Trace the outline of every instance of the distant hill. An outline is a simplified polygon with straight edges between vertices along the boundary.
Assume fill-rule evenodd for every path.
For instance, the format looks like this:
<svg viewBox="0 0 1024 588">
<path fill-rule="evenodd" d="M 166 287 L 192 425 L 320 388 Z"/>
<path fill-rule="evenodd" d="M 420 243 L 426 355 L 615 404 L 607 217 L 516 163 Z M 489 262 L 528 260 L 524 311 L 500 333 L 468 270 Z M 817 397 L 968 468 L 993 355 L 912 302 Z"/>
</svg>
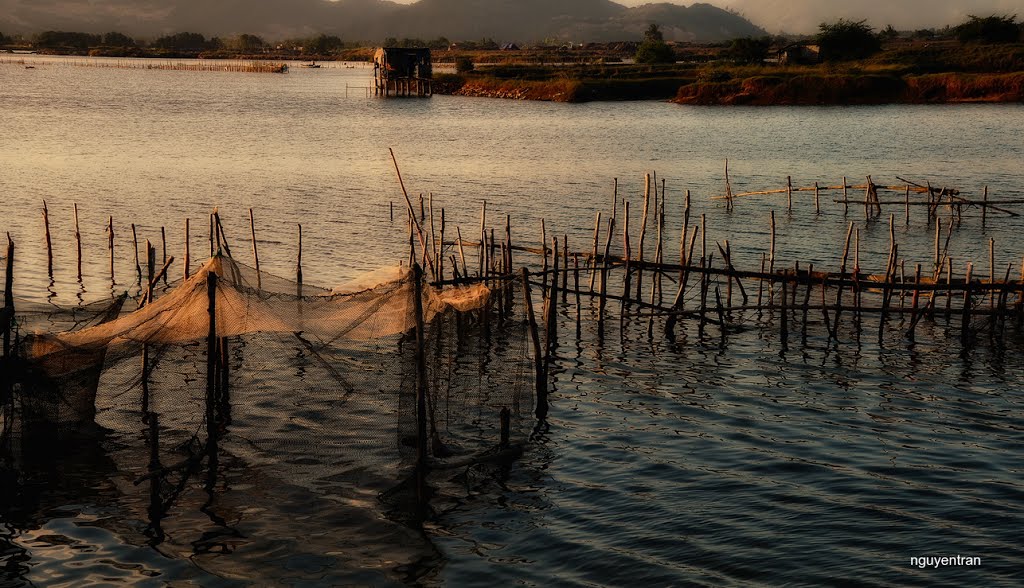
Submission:
<svg viewBox="0 0 1024 588">
<path fill-rule="evenodd" d="M 259 34 L 270 40 L 324 33 L 337 35 L 345 40 L 374 42 L 389 37 L 449 38 L 457 41 L 489 37 L 499 41 L 533 41 L 551 38 L 576 41 L 637 40 L 650 22 L 661 25 L 667 40 L 713 41 L 764 34 L 763 30 L 737 15 L 704 3 L 687 7 L 664 3 L 629 8 L 607 0 L 422 0 L 408 6 L 382 0 L 157 0 L 0 0 L 0 32 L 11 34 L 61 30 L 101 33 L 116 31 L 143 38 L 184 31 L 222 37 L 243 33 Z"/>
</svg>

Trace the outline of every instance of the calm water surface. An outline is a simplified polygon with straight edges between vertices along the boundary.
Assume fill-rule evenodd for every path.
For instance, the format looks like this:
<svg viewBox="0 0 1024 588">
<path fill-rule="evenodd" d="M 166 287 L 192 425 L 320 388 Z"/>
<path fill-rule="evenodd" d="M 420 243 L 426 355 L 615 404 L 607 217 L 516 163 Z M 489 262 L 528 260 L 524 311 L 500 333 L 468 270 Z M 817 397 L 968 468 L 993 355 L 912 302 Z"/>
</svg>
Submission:
<svg viewBox="0 0 1024 588">
<path fill-rule="evenodd" d="M 119 399 L 107 399 L 97 420 L 112 432 L 48 461 L 23 494 L 0 501 L 0 585 L 76 585 L 127 582 L 155 585 L 333 584 L 560 585 L 1018 585 L 1024 581 L 1022 450 L 1024 445 L 1021 338 L 1011 327 L 1005 339 L 982 332 L 962 354 L 957 321 L 925 323 L 915 345 L 892 333 L 881 348 L 871 335 L 828 346 L 819 323 L 802 344 L 782 350 L 766 315 L 737 318 L 746 328 L 723 339 L 688 328 L 675 344 L 647 334 L 645 318 L 630 321 L 599 338 L 586 321 L 580 339 L 561 342 L 551 417 L 522 460 L 504 471 L 473 471 L 462 479 L 441 481 L 435 514 L 421 531 L 389 521 L 375 499 L 390 469 L 366 481 L 363 495 L 331 479 L 344 452 L 304 446 L 268 457 L 237 437 L 225 442 L 230 458 L 215 509 L 201 493 L 186 494 L 170 514 L 163 542 L 146 535 L 145 488 L 135 487 L 137 434 L 113 428 Z M 404 257 L 403 201 L 387 148 L 393 148 L 412 196 L 430 194 L 452 224 L 474 233 L 483 199 L 491 220 L 511 215 L 516 241 L 537 243 L 543 217 L 550 235 L 566 233 L 574 249 L 588 249 L 595 214 L 610 207 L 613 177 L 635 211 L 641 204 L 643 173 L 655 172 L 667 182 L 667 243 L 678 243 L 684 190 L 691 189 L 696 223 L 705 212 L 710 245 L 729 238 L 737 266 L 754 269 L 768 245 L 768 210 L 777 213 L 779 265 L 813 262 L 817 268 L 837 267 L 848 221 L 860 228 L 862 267 L 880 272 L 888 250 L 888 220 L 866 222 L 856 205 L 847 213 L 824 194 L 820 216 L 805 192 L 787 213 L 784 195 L 751 198 L 729 212 L 710 198 L 723 193 L 726 158 L 734 191 L 800 186 L 905 179 L 1010 201 L 1024 196 L 1024 105 L 994 105 L 789 108 L 691 108 L 656 102 L 568 105 L 444 97 L 422 100 L 367 100 L 370 69 L 342 66 L 272 75 L 76 67 L 39 57 L 30 70 L 5 58 L 0 77 L 0 226 L 18 242 L 16 293 L 24 300 L 72 304 L 109 297 L 105 225 L 114 217 L 119 282 L 134 280 L 131 228 L 159 245 L 163 226 L 169 255 L 182 255 L 185 218 L 192 219 L 192 260 L 204 257 L 206 213 L 218 206 L 237 249 L 246 249 L 249 207 L 254 208 L 264 268 L 287 277 L 294 271 L 298 222 L 303 225 L 303 269 L 308 281 L 329 285 Z M 968 210 L 950 242 L 958 274 L 969 260 L 988 276 L 988 239 L 996 239 L 996 267 L 1021 266 L 1023 221 L 993 214 L 982 228 L 978 211 Z M 934 232 L 918 206 L 905 226 L 902 207 L 892 207 L 901 253 L 909 268 L 931 260 Z M 238 416 L 237 431 L 270 427 L 282 439 L 295 406 L 262 396 Z M 55 240 L 55 282 L 46 277 L 40 210 L 46 199 Z M 981 567 L 911 567 L 911 556 L 980 556 Z M 78 203 L 86 262 L 82 284 L 76 280 L 72 204 Z M 301 407 L 309 426 L 329 435 L 329 406 Z M 289 385 L 284 373 L 269 376 L 268 389 Z M 392 200 L 399 220 L 388 220 Z"/>
</svg>

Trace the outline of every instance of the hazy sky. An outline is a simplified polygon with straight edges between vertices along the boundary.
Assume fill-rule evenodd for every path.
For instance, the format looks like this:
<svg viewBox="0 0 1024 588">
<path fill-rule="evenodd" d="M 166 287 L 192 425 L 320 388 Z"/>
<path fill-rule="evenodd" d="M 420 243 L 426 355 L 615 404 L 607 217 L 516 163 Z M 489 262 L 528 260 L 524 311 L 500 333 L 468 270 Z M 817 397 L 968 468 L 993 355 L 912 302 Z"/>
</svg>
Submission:
<svg viewBox="0 0 1024 588">
<path fill-rule="evenodd" d="M 756 24 L 773 33 L 779 32 L 810 33 L 817 31 L 818 23 L 843 18 L 868 21 L 875 28 L 884 28 L 888 23 L 899 29 L 912 29 L 938 27 L 961 22 L 970 14 L 985 16 L 992 14 L 1024 16 L 1024 0 L 740 0 L 700 0 L 706 3 L 735 10 Z M 624 5 L 633 6 L 648 3 L 652 0 L 612 0 Z M 668 0 L 675 4 L 690 5 L 692 0 Z M 406 4 L 416 0 L 394 0 Z"/>
</svg>

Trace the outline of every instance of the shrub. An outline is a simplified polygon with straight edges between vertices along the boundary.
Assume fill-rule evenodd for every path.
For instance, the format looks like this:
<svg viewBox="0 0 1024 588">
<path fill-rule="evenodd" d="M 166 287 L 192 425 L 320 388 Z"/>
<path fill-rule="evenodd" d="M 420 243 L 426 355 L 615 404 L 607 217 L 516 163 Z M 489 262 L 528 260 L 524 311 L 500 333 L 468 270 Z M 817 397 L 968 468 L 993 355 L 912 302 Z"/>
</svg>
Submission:
<svg viewBox="0 0 1024 588">
<path fill-rule="evenodd" d="M 833 23 L 821 23 L 817 39 L 820 49 L 820 54 L 823 61 L 846 61 L 866 58 L 881 50 L 881 42 L 870 26 L 866 25 L 864 21 L 852 21 L 841 19 Z"/>
<path fill-rule="evenodd" d="M 465 56 L 461 56 L 456 59 L 455 64 L 457 74 L 458 73 L 466 73 L 474 70 L 474 64 L 471 58 Z"/>
<path fill-rule="evenodd" d="M 1021 28 L 1016 21 L 1016 16 L 990 16 L 981 18 L 973 15 L 969 15 L 969 20 L 955 27 L 955 33 L 960 42 L 1012 43 L 1018 41 L 1021 37 Z"/>
</svg>

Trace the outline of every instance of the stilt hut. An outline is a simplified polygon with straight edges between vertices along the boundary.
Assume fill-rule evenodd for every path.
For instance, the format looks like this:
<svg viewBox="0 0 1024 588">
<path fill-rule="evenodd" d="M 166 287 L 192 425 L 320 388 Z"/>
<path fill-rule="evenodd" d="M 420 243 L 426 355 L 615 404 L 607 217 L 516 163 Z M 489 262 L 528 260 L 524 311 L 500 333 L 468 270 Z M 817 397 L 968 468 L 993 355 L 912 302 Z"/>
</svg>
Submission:
<svg viewBox="0 0 1024 588">
<path fill-rule="evenodd" d="M 432 93 L 432 67 L 430 50 L 426 48 L 405 48 L 383 47 L 375 51 L 374 60 L 375 96 L 410 96 L 429 97 Z"/>
</svg>

